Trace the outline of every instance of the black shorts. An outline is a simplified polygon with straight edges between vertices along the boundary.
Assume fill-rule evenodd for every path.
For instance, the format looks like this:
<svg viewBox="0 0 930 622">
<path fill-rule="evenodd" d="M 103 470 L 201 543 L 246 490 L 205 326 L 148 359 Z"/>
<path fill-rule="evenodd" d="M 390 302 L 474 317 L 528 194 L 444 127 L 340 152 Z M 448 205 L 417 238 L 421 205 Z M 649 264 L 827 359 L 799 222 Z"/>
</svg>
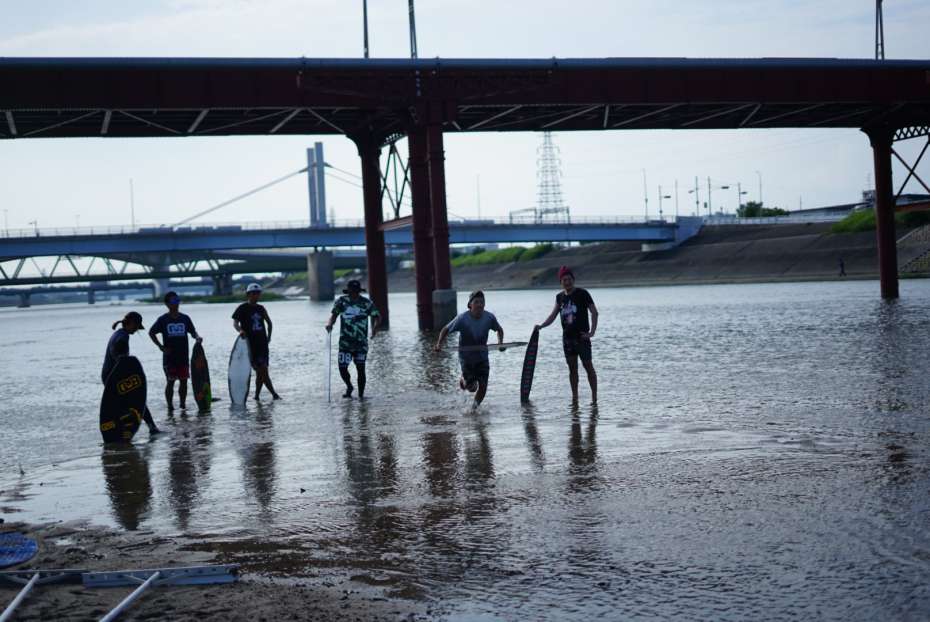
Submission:
<svg viewBox="0 0 930 622">
<path fill-rule="evenodd" d="M 365 350 L 348 351 L 344 350 L 339 350 L 337 358 L 338 364 L 340 366 L 347 366 L 353 362 L 357 365 L 364 365 L 367 359 L 367 351 Z"/>
<path fill-rule="evenodd" d="M 563 349 L 566 359 L 570 359 L 576 356 L 580 358 L 582 362 L 586 363 L 592 361 L 592 354 L 591 341 L 587 339 L 568 337 L 563 336 Z"/>
<path fill-rule="evenodd" d="M 462 361 L 461 366 L 462 373 L 465 383 L 469 385 L 476 381 L 486 386 L 489 378 L 489 361 L 482 361 L 470 363 Z"/>
<path fill-rule="evenodd" d="M 267 367 L 269 364 L 269 349 L 267 339 L 262 338 L 260 339 L 250 339 L 249 342 L 251 363 L 254 370 L 260 367 Z"/>
</svg>

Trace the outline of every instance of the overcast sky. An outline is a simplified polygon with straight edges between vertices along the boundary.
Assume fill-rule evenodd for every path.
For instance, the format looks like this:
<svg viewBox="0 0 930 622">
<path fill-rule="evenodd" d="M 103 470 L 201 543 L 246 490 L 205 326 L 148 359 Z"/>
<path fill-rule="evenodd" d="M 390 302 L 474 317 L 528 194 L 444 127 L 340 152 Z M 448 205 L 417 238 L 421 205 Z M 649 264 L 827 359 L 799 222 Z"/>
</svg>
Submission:
<svg viewBox="0 0 930 622">
<path fill-rule="evenodd" d="M 813 57 L 868 58 L 874 56 L 874 0 L 573 0 L 417 0 L 418 45 L 420 57 L 466 58 L 633 57 Z M 129 179 L 134 179 L 136 223 L 171 223 L 304 166 L 313 137 L 14 140 L 0 142 L 0 203 L 14 229 L 36 219 L 41 227 L 129 223 Z M 647 176 L 651 211 L 657 211 L 659 183 L 669 195 L 678 180 L 682 215 L 693 211 L 693 196 L 686 193 L 699 176 L 703 201 L 708 175 L 718 184 L 742 183 L 750 199 L 758 198 L 760 173 L 764 203 L 792 209 L 855 201 L 868 184 L 872 158 L 866 137 L 854 130 L 746 130 L 729 132 L 697 131 L 626 131 L 553 134 L 561 153 L 564 196 L 574 216 L 634 216 L 643 212 L 643 168 Z M 146 3 L 104 0 L 1 0 L 0 56 L 126 56 L 361 57 L 361 0 L 150 0 Z M 510 210 L 534 206 L 536 191 L 536 154 L 540 133 L 446 135 L 448 205 L 454 216 L 475 217 L 478 212 L 476 181 L 480 175 L 481 216 L 504 217 Z M 930 3 L 925 0 L 887 0 L 884 5 L 887 58 L 930 59 Z M 299 177 L 203 218 L 203 222 L 308 219 L 306 179 Z M 405 0 L 369 0 L 371 54 L 386 58 L 409 56 Z M 340 220 L 362 218 L 361 191 L 355 186 L 328 179 L 329 206 Z M 328 163 L 358 173 L 359 165 L 354 146 L 345 138 L 322 138 Z M 714 192 L 714 204 L 732 210 L 736 203 L 736 190 Z M 663 205 L 667 214 L 675 211 L 673 198 Z"/>
</svg>

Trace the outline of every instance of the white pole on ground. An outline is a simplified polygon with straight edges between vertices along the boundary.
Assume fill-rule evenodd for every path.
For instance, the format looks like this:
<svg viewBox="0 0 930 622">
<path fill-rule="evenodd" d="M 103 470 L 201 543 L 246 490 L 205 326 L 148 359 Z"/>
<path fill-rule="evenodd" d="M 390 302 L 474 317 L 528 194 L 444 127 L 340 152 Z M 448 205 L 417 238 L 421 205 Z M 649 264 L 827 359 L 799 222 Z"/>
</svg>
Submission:
<svg viewBox="0 0 930 622">
<path fill-rule="evenodd" d="M 327 378 L 326 382 L 327 392 L 327 401 L 331 403 L 331 386 L 332 350 L 331 346 L 332 338 L 332 332 L 327 330 Z"/>
<path fill-rule="evenodd" d="M 148 589 L 152 584 L 156 580 L 161 576 L 161 571 L 155 571 L 150 577 L 120 603 L 110 612 L 99 621 L 102 622 L 110 622 L 116 619 L 124 611 Z"/>
<path fill-rule="evenodd" d="M 6 609 L 0 615 L 0 622 L 5 622 L 13 618 L 13 613 L 31 591 L 41 575 L 37 571 Z"/>
</svg>

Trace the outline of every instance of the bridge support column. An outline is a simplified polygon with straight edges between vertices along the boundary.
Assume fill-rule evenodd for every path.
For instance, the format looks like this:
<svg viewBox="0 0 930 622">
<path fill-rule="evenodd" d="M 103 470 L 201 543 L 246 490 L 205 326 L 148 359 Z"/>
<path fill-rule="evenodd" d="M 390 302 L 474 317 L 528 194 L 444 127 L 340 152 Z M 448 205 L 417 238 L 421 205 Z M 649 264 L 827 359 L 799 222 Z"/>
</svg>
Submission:
<svg viewBox="0 0 930 622">
<path fill-rule="evenodd" d="M 169 290 L 170 286 L 170 278 L 156 278 L 152 280 L 153 286 L 153 297 L 156 299 L 161 300 Z M 155 272 L 164 273 L 168 273 L 170 270 L 170 265 L 166 264 L 158 265 L 154 267 Z"/>
<path fill-rule="evenodd" d="M 28 292 L 24 292 L 19 295 L 20 301 L 18 305 L 19 308 L 27 308 L 31 306 L 31 294 Z"/>
<path fill-rule="evenodd" d="M 873 151 L 875 182 L 875 211 L 881 296 L 885 299 L 895 299 L 899 297 L 898 269 L 894 214 L 895 205 L 892 175 L 891 150 L 894 133 L 892 128 L 872 128 L 865 131 L 869 137 Z"/>
<path fill-rule="evenodd" d="M 96 300 L 95 294 L 95 290 L 91 289 L 87 291 L 87 294 L 88 304 L 92 305 L 95 304 Z"/>
<path fill-rule="evenodd" d="M 309 293 L 311 300 L 318 301 L 334 300 L 334 259 L 331 251 L 317 251 L 307 255 L 307 268 Z"/>
<path fill-rule="evenodd" d="M 218 296 L 227 295 L 231 295 L 233 290 L 232 275 L 230 274 L 220 274 L 212 277 L 213 285 L 213 295 Z"/>
<path fill-rule="evenodd" d="M 389 328 L 388 287 L 384 231 L 380 228 L 383 222 L 382 199 L 382 179 L 380 167 L 380 158 L 381 148 L 375 137 L 370 136 L 355 141 L 361 161 L 364 204 L 366 253 L 366 264 L 368 279 L 367 287 L 372 301 L 377 308 L 381 318 L 380 329 L 385 330 Z"/>
<path fill-rule="evenodd" d="M 453 319 L 457 312 L 457 297 L 452 285 L 451 268 L 444 165 L 444 147 L 442 127 L 436 123 L 427 127 L 429 177 L 430 191 L 431 238 L 434 267 L 434 288 L 432 295 L 433 328 L 438 329 Z"/>
<path fill-rule="evenodd" d="M 408 133 L 413 211 L 412 232 L 413 236 L 418 326 L 420 330 L 432 330 L 434 326 L 433 318 L 432 299 L 435 272 L 431 230 L 430 188 L 427 135 L 425 127 L 413 126 Z"/>
</svg>

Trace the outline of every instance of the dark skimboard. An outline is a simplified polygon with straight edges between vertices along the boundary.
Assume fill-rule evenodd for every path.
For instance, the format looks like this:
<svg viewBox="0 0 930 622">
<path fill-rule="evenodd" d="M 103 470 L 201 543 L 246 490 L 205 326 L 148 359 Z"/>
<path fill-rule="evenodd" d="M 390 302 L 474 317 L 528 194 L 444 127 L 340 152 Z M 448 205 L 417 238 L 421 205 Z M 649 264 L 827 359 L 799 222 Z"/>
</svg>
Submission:
<svg viewBox="0 0 930 622">
<path fill-rule="evenodd" d="M 105 443 L 119 443 L 130 442 L 140 426 L 146 405 L 147 387 L 145 374 L 139 360 L 132 356 L 124 356 L 119 358 L 106 380 L 100 408 L 100 430 Z"/>
<path fill-rule="evenodd" d="M 190 368 L 191 381 L 194 394 L 194 398 L 200 412 L 209 411 L 213 400 L 212 395 L 209 369 L 203 346 L 199 343 L 195 343 L 191 353 Z"/>
<path fill-rule="evenodd" d="M 526 347 L 520 385 L 521 399 L 521 403 L 528 403 L 533 380 L 537 355 L 539 331 L 535 328 Z"/>
</svg>

